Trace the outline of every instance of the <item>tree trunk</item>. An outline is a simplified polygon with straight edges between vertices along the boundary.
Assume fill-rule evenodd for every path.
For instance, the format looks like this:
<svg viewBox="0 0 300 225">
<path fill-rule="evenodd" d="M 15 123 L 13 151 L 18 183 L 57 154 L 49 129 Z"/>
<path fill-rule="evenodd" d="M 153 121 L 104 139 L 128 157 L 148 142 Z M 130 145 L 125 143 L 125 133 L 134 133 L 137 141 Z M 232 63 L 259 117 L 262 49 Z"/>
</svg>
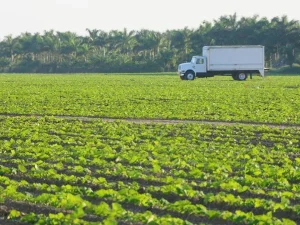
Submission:
<svg viewBox="0 0 300 225">
<path fill-rule="evenodd" d="M 14 55 L 12 49 L 11 52 L 11 62 L 14 62 Z"/>
</svg>

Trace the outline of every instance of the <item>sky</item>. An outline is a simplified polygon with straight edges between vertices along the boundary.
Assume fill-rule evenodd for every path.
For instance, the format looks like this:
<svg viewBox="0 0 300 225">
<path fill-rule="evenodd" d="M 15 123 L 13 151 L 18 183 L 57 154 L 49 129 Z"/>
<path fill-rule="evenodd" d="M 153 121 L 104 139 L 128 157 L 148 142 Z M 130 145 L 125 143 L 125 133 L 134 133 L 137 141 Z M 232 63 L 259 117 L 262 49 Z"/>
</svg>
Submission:
<svg viewBox="0 0 300 225">
<path fill-rule="evenodd" d="M 184 1 L 180 0 L 0 0 L 0 40 L 9 35 L 17 36 L 22 33 L 29 32 L 33 34 L 38 32 L 42 34 L 46 30 L 63 31 L 69 31 L 85 36 L 89 35 L 86 29 L 99 29 L 107 32 L 111 30 L 135 30 L 148 29 L 162 32 L 167 30 L 188 28 L 195 29 L 204 21 L 212 22 L 221 16 L 237 14 L 238 18 L 245 17 L 251 17 L 258 14 L 259 18 L 266 17 L 270 19 L 277 16 L 287 15 L 289 20 L 300 20 L 300 12 L 297 6 L 299 0 L 286 0 L 282 1 L 266 0 L 187 0 Z"/>
</svg>

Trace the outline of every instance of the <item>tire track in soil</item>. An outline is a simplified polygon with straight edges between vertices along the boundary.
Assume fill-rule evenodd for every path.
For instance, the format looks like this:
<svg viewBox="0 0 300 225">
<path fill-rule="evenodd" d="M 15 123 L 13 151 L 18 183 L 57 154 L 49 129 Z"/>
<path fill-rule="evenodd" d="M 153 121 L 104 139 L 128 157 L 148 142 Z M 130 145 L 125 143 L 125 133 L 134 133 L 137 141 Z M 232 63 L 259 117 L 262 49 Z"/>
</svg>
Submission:
<svg viewBox="0 0 300 225">
<path fill-rule="evenodd" d="M 263 125 L 272 128 L 277 128 L 281 129 L 290 128 L 300 129 L 300 124 L 278 123 L 251 122 L 249 121 L 233 121 L 211 120 L 199 120 L 173 119 L 151 118 L 114 118 L 108 117 L 90 116 L 56 115 L 52 115 L 30 114 L 24 114 L 4 113 L 0 113 L 0 117 L 32 117 L 41 118 L 46 116 L 60 119 L 75 120 L 79 120 L 87 122 L 95 120 L 102 120 L 106 122 L 124 121 L 127 122 L 139 124 L 205 124 L 219 126 L 217 125 L 230 126 L 244 125 L 251 126 L 261 126 Z"/>
</svg>

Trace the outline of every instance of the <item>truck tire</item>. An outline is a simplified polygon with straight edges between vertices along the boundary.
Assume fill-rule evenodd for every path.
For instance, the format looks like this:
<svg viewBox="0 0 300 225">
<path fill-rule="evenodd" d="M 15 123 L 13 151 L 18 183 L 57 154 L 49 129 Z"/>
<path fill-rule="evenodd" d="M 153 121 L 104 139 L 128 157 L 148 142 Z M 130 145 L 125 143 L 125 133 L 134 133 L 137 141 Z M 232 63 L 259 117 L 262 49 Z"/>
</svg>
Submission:
<svg viewBox="0 0 300 225">
<path fill-rule="evenodd" d="M 233 79 L 236 80 L 241 81 L 245 81 L 247 79 L 248 75 L 247 73 L 243 72 L 240 72 L 232 74 Z"/>
<path fill-rule="evenodd" d="M 243 81 L 247 79 L 248 75 L 247 73 L 241 72 L 239 73 L 238 74 L 238 79 L 239 81 Z"/>
<path fill-rule="evenodd" d="M 187 80 L 194 80 L 195 79 L 195 75 L 193 71 L 187 71 L 184 76 L 184 79 Z"/>
</svg>

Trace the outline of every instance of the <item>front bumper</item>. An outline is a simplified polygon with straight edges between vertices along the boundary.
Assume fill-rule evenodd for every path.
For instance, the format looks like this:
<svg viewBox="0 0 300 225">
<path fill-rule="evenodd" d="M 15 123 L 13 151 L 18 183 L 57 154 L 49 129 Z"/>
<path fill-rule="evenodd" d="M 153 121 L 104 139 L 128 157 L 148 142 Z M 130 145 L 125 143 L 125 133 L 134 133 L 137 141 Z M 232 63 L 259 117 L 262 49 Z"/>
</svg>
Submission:
<svg viewBox="0 0 300 225">
<path fill-rule="evenodd" d="M 186 71 L 179 71 L 177 72 L 179 76 L 184 76 L 185 72 Z"/>
</svg>

